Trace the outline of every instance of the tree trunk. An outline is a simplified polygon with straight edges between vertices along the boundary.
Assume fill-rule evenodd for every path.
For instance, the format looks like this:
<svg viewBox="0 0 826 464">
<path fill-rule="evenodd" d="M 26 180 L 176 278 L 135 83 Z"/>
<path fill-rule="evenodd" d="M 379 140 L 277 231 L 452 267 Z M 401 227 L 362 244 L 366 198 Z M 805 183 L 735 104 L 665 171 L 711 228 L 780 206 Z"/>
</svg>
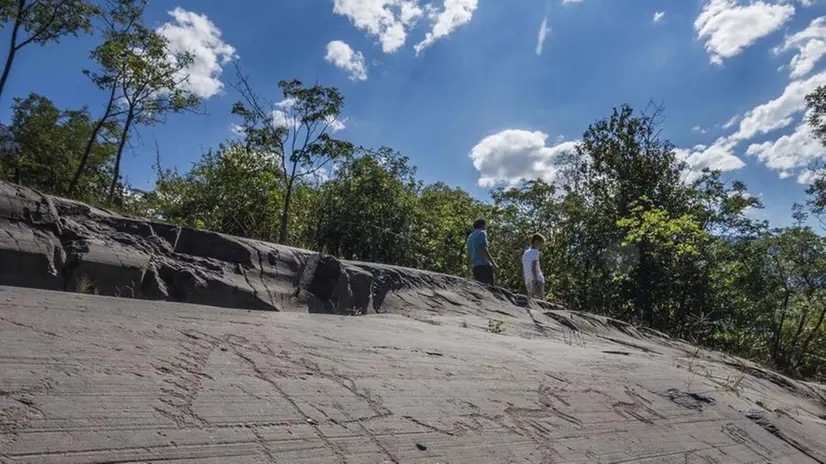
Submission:
<svg viewBox="0 0 826 464">
<path fill-rule="evenodd" d="M 294 164 L 292 172 L 293 172 L 288 181 L 285 195 L 285 199 L 281 217 L 278 241 L 279 244 L 286 244 L 287 238 L 288 227 L 289 211 L 291 202 L 291 198 L 295 176 L 296 164 Z"/>
<path fill-rule="evenodd" d="M 777 325 L 773 343 L 772 352 L 772 358 L 776 366 L 779 364 L 779 359 L 780 343 L 783 326 L 785 322 L 787 315 L 787 310 L 791 292 L 786 287 L 786 290 L 782 307 L 782 311 L 780 320 Z"/>
<path fill-rule="evenodd" d="M 130 107 L 121 135 L 117 152 L 116 157 L 113 176 L 108 195 L 108 201 L 110 204 L 114 202 L 115 191 L 120 174 L 120 167 L 122 155 L 134 115 L 134 109 Z"/>
<path fill-rule="evenodd" d="M 650 328 L 657 328 L 656 319 L 652 302 L 651 293 L 651 280 L 649 279 L 652 274 L 650 271 L 651 264 L 649 263 L 648 248 L 645 243 L 639 242 L 638 249 L 639 259 L 637 273 L 637 294 L 635 299 L 643 322 Z"/>
<path fill-rule="evenodd" d="M 93 145 L 98 135 L 109 118 L 114 104 L 114 99 L 117 86 L 117 80 L 112 85 L 108 103 L 105 112 L 97 122 L 88 140 L 81 158 L 80 163 L 66 191 L 67 196 L 71 196 L 77 187 L 81 177 L 86 169 Z"/>
<path fill-rule="evenodd" d="M 22 12 L 25 2 L 21 0 L 17 13 L 11 36 L 8 54 L 5 63 L 2 75 L 0 78 L 0 97 L 1 97 L 7 81 L 17 50 L 17 41 L 18 35 L 22 22 Z"/>
</svg>

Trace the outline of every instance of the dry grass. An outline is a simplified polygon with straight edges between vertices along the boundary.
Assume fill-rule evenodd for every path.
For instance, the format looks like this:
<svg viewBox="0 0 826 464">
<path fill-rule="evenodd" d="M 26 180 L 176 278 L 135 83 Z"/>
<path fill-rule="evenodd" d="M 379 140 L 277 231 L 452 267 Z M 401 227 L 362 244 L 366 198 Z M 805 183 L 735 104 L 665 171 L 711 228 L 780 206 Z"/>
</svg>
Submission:
<svg viewBox="0 0 826 464">
<path fill-rule="evenodd" d="M 571 329 L 569 329 L 563 326 L 562 329 L 563 340 L 566 345 L 577 346 L 581 348 L 585 348 L 586 344 L 584 340 L 579 332 Z"/>
<path fill-rule="evenodd" d="M 95 282 L 86 274 L 81 274 L 77 280 L 75 284 L 75 291 L 78 293 L 93 294 L 97 295 L 98 291 L 95 286 Z"/>
</svg>

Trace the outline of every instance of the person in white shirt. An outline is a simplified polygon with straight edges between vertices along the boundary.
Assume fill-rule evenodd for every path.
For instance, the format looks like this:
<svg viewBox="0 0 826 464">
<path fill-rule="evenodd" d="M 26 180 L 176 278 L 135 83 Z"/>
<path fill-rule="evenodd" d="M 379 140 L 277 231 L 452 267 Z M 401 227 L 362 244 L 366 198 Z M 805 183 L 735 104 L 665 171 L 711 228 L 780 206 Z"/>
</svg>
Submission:
<svg viewBox="0 0 826 464">
<path fill-rule="evenodd" d="M 532 236 L 531 243 L 531 247 L 524 252 L 522 256 L 522 267 L 527 289 L 527 297 L 532 298 L 543 299 L 545 295 L 545 283 L 539 260 L 539 252 L 545 240 L 543 236 L 537 233 Z"/>
</svg>

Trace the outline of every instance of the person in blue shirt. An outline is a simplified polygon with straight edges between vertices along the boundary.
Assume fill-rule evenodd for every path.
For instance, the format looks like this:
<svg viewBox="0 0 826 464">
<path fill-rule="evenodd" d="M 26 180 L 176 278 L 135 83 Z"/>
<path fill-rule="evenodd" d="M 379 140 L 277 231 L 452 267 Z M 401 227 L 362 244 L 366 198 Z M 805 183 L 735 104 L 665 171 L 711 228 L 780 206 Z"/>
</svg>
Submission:
<svg viewBox="0 0 826 464">
<path fill-rule="evenodd" d="M 498 267 L 488 249 L 488 241 L 486 229 L 486 220 L 483 218 L 479 218 L 474 221 L 474 231 L 468 236 L 467 243 L 467 251 L 474 279 L 482 283 L 489 285 L 494 285 L 494 269 Z"/>
</svg>

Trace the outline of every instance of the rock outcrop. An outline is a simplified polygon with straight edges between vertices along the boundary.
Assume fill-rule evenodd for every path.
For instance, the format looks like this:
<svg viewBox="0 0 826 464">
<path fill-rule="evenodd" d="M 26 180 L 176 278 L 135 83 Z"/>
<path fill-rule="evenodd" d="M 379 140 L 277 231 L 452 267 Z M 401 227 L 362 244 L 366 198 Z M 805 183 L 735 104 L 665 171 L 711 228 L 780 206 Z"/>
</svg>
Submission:
<svg viewBox="0 0 826 464">
<path fill-rule="evenodd" d="M 298 463 L 336 462 L 549 463 L 557 462 L 730 463 L 826 463 L 826 391 L 822 385 L 794 380 L 747 361 L 697 347 L 659 333 L 600 316 L 575 312 L 454 277 L 406 268 L 344 261 L 298 249 L 137 219 L 0 182 L 0 462 L 43 463 L 131 462 Z"/>
<path fill-rule="evenodd" d="M 191 303 L 241 309 L 356 314 L 404 311 L 413 305 L 431 306 L 446 304 L 474 310 L 497 310 L 486 303 L 489 292 L 477 284 L 456 277 L 391 266 L 343 261 L 304 250 L 215 233 L 128 217 L 67 199 L 46 195 L 12 184 L 0 183 L 0 263 L 0 285 L 92 293 L 100 295 Z M 539 305 L 546 309 L 554 309 L 552 305 L 497 291 L 495 301 L 506 301 L 520 306 Z"/>
</svg>

